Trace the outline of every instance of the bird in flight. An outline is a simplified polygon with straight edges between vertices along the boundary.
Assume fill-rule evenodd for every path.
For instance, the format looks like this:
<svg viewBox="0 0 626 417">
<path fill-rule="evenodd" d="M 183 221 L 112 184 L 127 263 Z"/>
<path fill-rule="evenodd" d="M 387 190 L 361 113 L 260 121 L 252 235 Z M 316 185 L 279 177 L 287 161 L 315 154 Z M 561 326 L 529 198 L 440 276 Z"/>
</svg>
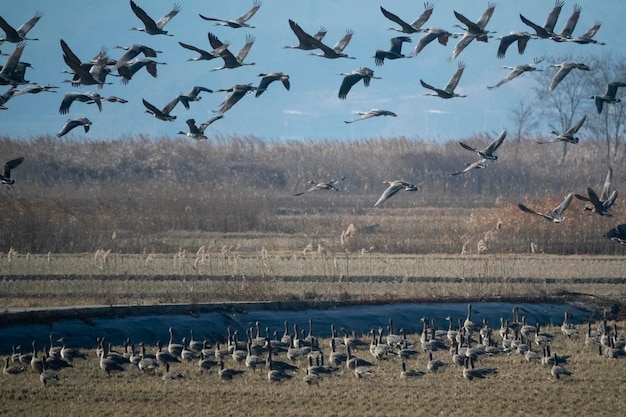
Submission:
<svg viewBox="0 0 626 417">
<path fill-rule="evenodd" d="M 529 208 L 522 204 L 518 204 L 518 207 L 524 212 L 537 215 L 555 223 L 559 223 L 564 222 L 565 218 L 563 214 L 570 204 L 574 195 L 570 192 L 561 203 L 549 213 L 544 213 L 538 212 Z"/>
<path fill-rule="evenodd" d="M 412 183 L 402 180 L 396 180 L 392 181 L 385 181 L 382 183 L 388 184 L 388 187 L 383 193 L 374 205 L 375 208 L 380 205 L 396 194 L 399 190 L 412 191 L 417 191 L 418 187 Z"/>
</svg>

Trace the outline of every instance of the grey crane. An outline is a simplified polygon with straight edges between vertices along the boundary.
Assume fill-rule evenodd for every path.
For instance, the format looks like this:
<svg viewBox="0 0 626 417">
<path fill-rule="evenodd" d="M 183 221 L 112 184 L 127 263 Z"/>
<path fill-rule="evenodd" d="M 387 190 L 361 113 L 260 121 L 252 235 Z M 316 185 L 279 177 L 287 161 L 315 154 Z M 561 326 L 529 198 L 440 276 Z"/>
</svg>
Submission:
<svg viewBox="0 0 626 417">
<path fill-rule="evenodd" d="M 451 78 L 446 86 L 442 89 L 437 88 L 425 82 L 421 79 L 420 80 L 421 85 L 425 88 L 429 89 L 435 92 L 435 94 L 431 93 L 425 93 L 425 95 L 436 96 L 444 99 L 448 99 L 456 97 L 465 97 L 467 96 L 455 93 L 454 90 L 456 88 L 465 68 L 465 64 L 461 60 L 458 64 L 458 68 Z"/>
<path fill-rule="evenodd" d="M 366 112 L 360 111 L 353 112 L 360 116 L 356 119 L 348 121 L 344 121 L 344 123 L 352 123 L 374 117 L 383 116 L 387 116 L 398 117 L 395 113 L 387 110 L 377 109 L 372 109 Z"/>
<path fill-rule="evenodd" d="M 402 46 L 404 42 L 410 43 L 412 38 L 405 36 L 398 36 L 400 37 L 395 37 L 390 40 L 390 50 L 376 50 L 374 55 L 375 63 L 378 67 L 384 64 L 385 59 L 395 60 L 393 59 L 405 58 L 405 56 L 401 51 Z"/>
<path fill-rule="evenodd" d="M 539 26 L 520 14 L 520 18 L 523 23 L 535 30 L 536 36 L 543 39 L 547 39 L 552 38 L 555 34 L 554 29 L 562 8 L 564 4 L 564 0 L 555 0 L 555 4 L 552 10 L 548 15 L 543 26 Z"/>
<path fill-rule="evenodd" d="M 243 62 L 247 56 L 251 48 L 255 41 L 255 37 L 251 35 L 246 35 L 246 42 L 235 57 L 228 48 L 222 49 L 220 52 L 220 56 L 224 62 L 223 66 L 211 69 L 211 71 L 215 71 L 225 69 L 232 69 L 240 67 L 244 65 L 255 65 L 255 63 L 245 63 Z M 223 44 L 213 33 L 208 33 L 210 45 L 215 49 L 221 48 Z"/>
<path fill-rule="evenodd" d="M 213 90 L 205 87 L 199 86 L 194 86 L 188 93 L 179 95 L 179 99 L 182 105 L 187 109 L 189 109 L 189 103 L 192 102 L 198 101 L 202 98 L 199 94 L 202 92 L 213 93 Z"/>
<path fill-rule="evenodd" d="M 234 19 L 224 19 L 209 17 L 199 14 L 202 19 L 215 22 L 216 25 L 227 26 L 233 28 L 240 28 L 244 27 L 249 28 L 255 28 L 247 23 L 258 11 L 262 4 L 260 0 L 254 0 L 253 6 L 249 11 L 242 15 Z"/>
<path fill-rule="evenodd" d="M 322 190 L 339 191 L 336 185 L 339 182 L 344 180 L 345 176 L 337 180 L 334 179 L 329 181 L 318 182 L 311 180 L 309 183 L 311 187 L 304 191 L 293 194 L 295 196 L 299 196 L 309 192 L 319 191 Z"/>
<path fill-rule="evenodd" d="M 343 52 L 351 40 L 354 32 L 350 29 L 348 29 L 343 37 L 331 48 L 319 40 L 313 38 L 313 45 L 316 46 L 316 49 L 320 49 L 322 53 L 311 52 L 310 55 L 318 56 L 330 59 L 343 58 L 356 59 L 350 56 Z"/>
<path fill-rule="evenodd" d="M 62 128 L 57 134 L 57 137 L 62 137 L 76 127 L 83 126 L 85 133 L 87 133 L 91 127 L 92 123 L 89 119 L 82 117 L 84 118 L 72 119 L 68 119 L 64 126 Z"/>
<path fill-rule="evenodd" d="M 141 100 L 146 108 L 145 112 L 152 114 L 156 118 L 163 121 L 172 121 L 176 119 L 176 115 L 171 115 L 170 113 L 179 102 L 179 96 L 167 103 L 161 110 L 144 99 Z"/>
<path fill-rule="evenodd" d="M 162 52 L 147 46 L 139 44 L 133 44 L 126 47 L 117 45 L 115 48 L 126 50 L 126 52 L 118 59 L 113 67 L 116 71 L 119 67 L 123 66 L 131 60 L 142 54 L 147 58 L 153 58 L 157 57 L 157 54 Z"/>
<path fill-rule="evenodd" d="M 607 45 L 603 42 L 601 42 L 592 38 L 597 34 L 602 24 L 597 20 L 592 27 L 584 33 L 582 35 L 574 37 L 563 39 L 560 41 L 572 42 L 580 44 L 588 44 Z"/>
<path fill-rule="evenodd" d="M 338 74 L 344 76 L 342 83 L 339 90 L 338 97 L 341 99 L 345 99 L 351 88 L 362 79 L 365 87 L 369 86 L 371 79 L 380 79 L 380 77 L 374 76 L 374 71 L 366 67 L 360 67 L 360 68 L 349 73 L 342 72 Z"/>
<path fill-rule="evenodd" d="M 501 145 L 505 139 L 507 134 L 507 130 L 503 130 L 494 141 L 491 142 L 485 149 L 481 150 L 468 145 L 462 142 L 459 142 L 460 146 L 466 149 L 476 153 L 483 159 L 494 160 L 494 161 L 499 158 L 494 154 Z"/>
<path fill-rule="evenodd" d="M 69 92 L 64 95 L 59 110 L 59 114 L 67 114 L 71 105 L 74 101 L 78 101 L 89 104 L 93 104 L 95 103 L 98 107 L 99 111 L 103 110 L 102 109 L 101 104 L 101 97 L 98 93 L 90 92 L 83 93 L 73 92 Z"/>
<path fill-rule="evenodd" d="M 492 89 L 497 88 L 506 83 L 526 72 L 539 71 L 543 71 L 535 66 L 543 61 L 540 59 L 535 59 L 533 64 L 519 64 L 512 67 L 510 66 L 503 66 L 502 68 L 511 70 L 509 74 L 501 80 L 495 85 L 486 87 Z"/>
<path fill-rule="evenodd" d="M 393 22 L 398 24 L 401 27 L 399 28 L 390 27 L 389 30 L 393 30 L 409 34 L 426 31 L 422 27 L 428 20 L 431 16 L 433 12 L 434 8 L 434 4 L 429 2 L 424 2 L 424 10 L 420 16 L 418 17 L 410 24 L 400 18 L 395 14 L 390 12 L 381 6 L 380 9 L 382 13 L 385 17 Z"/>
<path fill-rule="evenodd" d="M 590 71 L 590 68 L 586 64 L 568 61 L 563 62 L 558 64 L 552 64 L 548 67 L 556 67 L 560 69 L 555 73 L 552 79 L 549 87 L 549 91 L 553 91 L 564 78 L 574 69 L 585 71 Z"/>
<path fill-rule="evenodd" d="M 574 6 L 574 10 L 561 31 L 553 36 L 552 35 L 552 40 L 558 42 L 562 42 L 570 39 L 574 29 L 579 19 L 582 8 L 580 5 L 576 4 Z"/>
<path fill-rule="evenodd" d="M 373 206 L 376 207 L 380 205 L 396 194 L 399 190 L 412 191 L 418 191 L 418 187 L 414 184 L 404 180 L 396 180 L 392 181 L 384 181 L 383 183 L 387 184 L 388 186 Z"/>
<path fill-rule="evenodd" d="M 564 132 L 560 133 L 554 130 L 550 132 L 556 136 L 556 137 L 547 141 L 537 141 L 541 144 L 547 143 L 562 142 L 566 142 L 576 144 L 579 142 L 579 138 L 575 136 L 575 135 L 582 126 L 587 118 L 585 114 L 577 123 L 570 127 Z"/>
<path fill-rule="evenodd" d="M 487 42 L 491 32 L 484 29 L 492 16 L 495 9 L 495 4 L 490 2 L 487 9 L 481 16 L 478 21 L 473 22 L 459 12 L 454 11 L 455 17 L 465 25 L 464 31 L 462 39 L 458 42 L 453 51 L 451 59 L 454 59 L 475 39 L 482 42 Z"/>
<path fill-rule="evenodd" d="M 18 91 L 16 87 L 12 86 L 10 88 L 1 95 L 0 96 L 0 110 L 6 110 L 8 109 L 5 105 L 15 94 Z"/>
<path fill-rule="evenodd" d="M 500 41 L 497 53 L 497 58 L 504 58 L 507 50 L 513 43 L 517 42 L 518 54 L 524 54 L 527 45 L 529 40 L 533 38 L 529 33 L 525 32 L 512 32 L 509 34 L 498 38 Z"/>
<path fill-rule="evenodd" d="M 327 32 L 326 28 L 322 26 L 315 35 L 311 35 L 306 32 L 293 20 L 289 19 L 289 24 L 291 29 L 294 33 L 298 39 L 299 43 L 298 45 L 292 46 L 287 45 L 282 48 L 290 49 L 313 50 L 319 48 L 314 44 L 316 40 L 317 41 L 321 41 Z"/>
<path fill-rule="evenodd" d="M 31 84 L 14 92 L 14 96 L 17 96 L 25 94 L 37 94 L 41 92 L 47 92 L 56 93 L 55 89 L 59 88 L 58 86 L 46 85 L 35 84 Z"/>
<path fill-rule="evenodd" d="M 617 190 L 611 191 L 611 187 L 613 170 L 609 167 L 602 189 L 601 195 L 598 197 L 594 190 L 590 188 L 587 189 L 588 197 L 578 194 L 573 195 L 579 200 L 592 203 L 592 207 L 587 206 L 583 208 L 586 211 L 591 211 L 601 215 L 608 215 L 608 210 L 612 207 L 616 200 L 618 194 Z"/>
<path fill-rule="evenodd" d="M 27 40 L 39 40 L 36 38 L 27 38 L 26 35 L 35 25 L 43 15 L 37 10 L 33 17 L 16 29 L 11 26 L 5 19 L 0 16 L 0 27 L 5 33 L 5 37 L 0 39 L 0 44 L 4 42 L 18 43 Z"/>
<path fill-rule="evenodd" d="M 110 62 L 105 50 L 101 50 L 99 54 L 94 58 L 93 62 L 83 63 L 73 52 L 62 38 L 60 41 L 63 52 L 63 57 L 65 62 L 70 68 L 75 77 L 70 81 L 73 87 L 84 85 L 97 85 L 99 89 L 105 84 L 111 84 L 106 82 L 106 77 L 110 72 L 108 66 Z"/>
<path fill-rule="evenodd" d="M 157 66 L 167 64 L 163 62 L 158 62 L 148 58 L 136 58 L 123 65 L 118 68 L 118 73 L 122 78 L 121 80 L 122 84 L 127 84 L 137 72 L 144 68 L 152 77 L 156 78 L 158 74 Z"/>
<path fill-rule="evenodd" d="M 441 45 L 446 46 L 450 37 L 457 37 L 457 35 L 450 32 L 444 29 L 438 28 L 431 28 L 426 31 L 426 35 L 423 36 L 418 42 L 411 53 L 411 56 L 415 56 L 421 52 L 427 45 L 436 39 Z"/>
<path fill-rule="evenodd" d="M 250 82 L 249 84 L 237 84 L 230 88 L 226 89 L 219 89 L 215 91 L 222 92 L 228 92 L 232 93 L 228 95 L 221 104 L 218 113 L 222 114 L 229 110 L 235 104 L 247 94 L 257 89 L 253 87 Z"/>
<path fill-rule="evenodd" d="M 149 15 L 132 0 L 130 0 L 130 6 L 135 15 L 143 22 L 144 26 L 143 28 L 132 27 L 131 30 L 135 30 L 144 32 L 150 35 L 156 35 L 161 34 L 169 36 L 173 36 L 163 29 L 163 28 L 173 17 L 177 15 L 181 8 L 179 4 L 174 4 L 173 9 L 168 13 L 155 22 Z"/>
<path fill-rule="evenodd" d="M 543 213 L 533 210 L 522 204 L 517 204 L 521 211 L 528 213 L 537 215 L 555 223 L 560 223 L 565 220 L 564 213 L 569 206 L 573 198 L 573 194 L 569 193 L 560 204 L 556 207 L 549 213 Z"/>
<path fill-rule="evenodd" d="M 3 166 L 3 172 L 0 176 L 0 182 L 5 185 L 10 189 L 15 183 L 15 179 L 11 178 L 11 171 L 20 165 L 24 161 L 24 157 L 20 157 L 18 158 L 12 159 L 5 162 Z"/>
<path fill-rule="evenodd" d="M 626 224 L 620 224 L 608 231 L 604 236 L 605 237 L 626 246 Z"/>
<path fill-rule="evenodd" d="M 31 64 L 19 61 L 26 45 L 26 42 L 21 42 L 16 45 L 16 47 L 14 51 L 7 60 L 0 70 L 0 80 L 2 85 L 19 85 L 26 84 L 29 82 L 25 78 L 25 72 L 27 67 L 31 67 Z"/>
<path fill-rule="evenodd" d="M 487 165 L 487 159 L 483 158 L 473 163 L 466 163 L 466 168 L 461 171 L 455 172 L 450 174 L 450 175 L 455 176 L 465 173 L 473 169 L 481 169 L 486 167 Z"/>
<path fill-rule="evenodd" d="M 223 118 L 222 113 L 209 119 L 198 126 L 196 124 L 195 119 L 187 119 L 186 122 L 189 128 L 189 132 L 178 131 L 178 134 L 182 134 L 193 139 L 199 140 L 208 139 L 204 132 L 208 126 L 217 120 Z"/>
<path fill-rule="evenodd" d="M 281 72 L 274 72 L 270 73 L 261 73 L 257 75 L 262 78 L 256 90 L 255 97 L 259 97 L 268 87 L 272 82 L 276 81 L 280 81 L 288 92 L 290 88 L 290 80 L 289 75 Z"/>
<path fill-rule="evenodd" d="M 219 47 L 210 51 L 205 50 L 189 44 L 181 42 L 179 42 L 179 45 L 184 48 L 190 50 L 197 52 L 199 55 L 198 57 L 186 59 L 189 61 L 211 60 L 220 57 L 221 52 L 228 48 L 231 45 L 228 43 L 224 43 Z M 211 34 L 209 32 L 209 40 Z"/>
<path fill-rule="evenodd" d="M 602 95 L 593 95 L 589 97 L 595 100 L 596 107 L 599 115 L 603 109 L 604 103 L 613 104 L 620 103 L 622 99 L 616 98 L 616 94 L 619 87 L 626 87 L 626 82 L 611 82 L 607 84 L 606 89 Z"/>
</svg>

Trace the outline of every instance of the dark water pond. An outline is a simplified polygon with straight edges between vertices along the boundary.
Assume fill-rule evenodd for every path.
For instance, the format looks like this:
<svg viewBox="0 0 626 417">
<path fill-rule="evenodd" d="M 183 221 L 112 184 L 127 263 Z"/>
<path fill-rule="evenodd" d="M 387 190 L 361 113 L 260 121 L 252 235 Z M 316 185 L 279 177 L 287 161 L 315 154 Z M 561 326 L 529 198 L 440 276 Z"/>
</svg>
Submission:
<svg viewBox="0 0 626 417">
<path fill-rule="evenodd" d="M 10 325 L 0 327 L 0 355 L 9 354 L 13 345 L 21 345 L 24 350 L 29 349 L 33 340 L 37 341 L 40 347 L 48 344 L 51 332 L 55 338 L 63 336 L 72 347 L 96 348 L 96 337 L 104 337 L 115 345 L 121 345 L 128 336 L 135 343 L 142 341 L 151 347 L 159 340 L 167 344 L 169 327 L 174 327 L 177 341 L 184 337 L 189 338 L 190 330 L 194 330 L 196 340 L 206 340 L 210 342 L 224 340 L 228 326 L 241 333 L 259 321 L 263 332 L 266 327 L 278 331 L 279 338 L 282 334 L 284 321 L 288 321 L 292 333 L 294 323 L 308 332 L 309 318 L 313 320 L 313 333 L 320 337 L 329 337 L 331 323 L 338 329 L 354 330 L 359 334 L 368 332 L 371 328 L 386 327 L 390 318 L 394 320 L 394 329 L 404 328 L 407 333 L 421 332 L 421 317 L 433 318 L 438 328 L 447 328 L 446 316 L 452 317 L 455 323 L 459 317 L 465 318 L 467 314 L 467 303 L 436 303 L 400 304 L 340 307 L 328 309 L 315 309 L 295 311 L 257 310 L 232 313 L 202 313 L 198 315 L 148 315 L 109 319 L 96 318 L 86 321 L 76 319 L 56 321 L 46 324 Z M 578 324 L 588 321 L 591 317 L 591 311 L 569 304 L 523 304 L 501 303 L 472 303 L 472 320 L 480 323 L 486 316 L 492 328 L 499 328 L 500 317 L 511 318 L 513 307 L 519 307 L 519 314 L 525 316 L 528 324 L 562 324 L 564 312 L 568 312 L 573 323 Z"/>
</svg>

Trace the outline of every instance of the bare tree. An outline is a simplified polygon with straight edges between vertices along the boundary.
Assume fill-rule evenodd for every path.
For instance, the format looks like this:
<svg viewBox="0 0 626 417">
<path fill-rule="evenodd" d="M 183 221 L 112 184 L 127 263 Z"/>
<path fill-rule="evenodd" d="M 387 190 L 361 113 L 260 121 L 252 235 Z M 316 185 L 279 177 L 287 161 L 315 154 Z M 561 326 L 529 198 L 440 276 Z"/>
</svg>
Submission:
<svg viewBox="0 0 626 417">
<path fill-rule="evenodd" d="M 514 139 L 515 143 L 515 159 L 517 159 L 520 144 L 523 136 L 528 136 L 538 125 L 537 112 L 535 107 L 531 104 L 524 100 L 520 100 L 517 106 L 510 110 L 511 116 L 515 125 L 515 135 Z"/>
</svg>

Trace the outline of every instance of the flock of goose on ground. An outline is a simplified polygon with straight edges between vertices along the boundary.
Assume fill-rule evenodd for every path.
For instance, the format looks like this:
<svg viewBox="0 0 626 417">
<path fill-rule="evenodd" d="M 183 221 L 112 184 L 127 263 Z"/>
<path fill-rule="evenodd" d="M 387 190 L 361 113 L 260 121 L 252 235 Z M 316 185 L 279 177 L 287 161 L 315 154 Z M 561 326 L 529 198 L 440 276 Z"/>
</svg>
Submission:
<svg viewBox="0 0 626 417">
<path fill-rule="evenodd" d="M 580 330 L 574 325 L 566 311 L 560 330 L 562 335 L 545 333 L 539 324 L 528 325 L 524 316 L 519 317 L 519 309 L 515 308 L 511 319 L 500 318 L 500 329 L 492 329 L 485 318 L 480 324 L 471 320 L 472 305 L 468 304 L 466 317 L 456 320 L 447 316 L 448 329 L 436 329 L 434 320 L 421 318 L 422 333 L 418 335 L 407 335 L 403 329 L 396 330 L 391 318 L 386 329 L 380 327 L 360 336 L 344 329 L 341 336 L 332 324 L 327 346 L 322 346 L 313 329 L 313 323 L 310 319 L 308 332 L 300 331 L 296 322 L 291 332 L 289 323 L 285 322 L 282 337 L 267 327 L 262 331 L 260 322 L 247 329 L 244 337 L 229 328 L 221 343 L 212 344 L 205 340 L 196 340 L 192 329 L 189 338 L 183 337 L 180 343 L 175 340 L 174 329 L 169 327 L 169 341 L 165 346 L 158 340 L 154 348 L 141 342 L 136 345 L 127 338 L 122 351 L 116 351 L 105 338 L 97 338 L 97 360 L 78 349 L 70 347 L 67 338 L 56 339 L 50 334 L 50 346 L 44 346 L 42 357 L 34 340 L 30 351 L 14 345 L 12 354 L 5 358 L 4 375 L 14 375 L 24 372 L 36 372 L 44 385 L 56 384 L 64 373 L 71 373 L 76 360 L 96 360 L 102 372 L 109 376 L 114 373 L 139 372 L 148 375 L 159 375 L 165 380 L 182 378 L 193 369 L 190 364 L 196 363 L 196 372 L 208 371 L 223 380 L 231 380 L 247 372 L 258 374 L 273 383 L 297 378 L 308 384 L 320 384 L 324 378 L 351 376 L 360 379 L 377 373 L 379 365 L 392 362 L 397 364 L 397 374 L 400 379 L 417 378 L 428 372 L 436 373 L 445 367 L 459 367 L 458 375 L 468 380 L 482 379 L 499 372 L 496 368 L 479 367 L 482 358 L 497 356 L 517 358 L 546 367 L 546 376 L 556 380 L 574 374 L 567 369 L 569 354 L 551 351 L 551 343 L 556 337 L 577 338 L 591 351 L 612 359 L 626 355 L 626 339 L 618 333 L 617 323 L 609 324 L 605 318 L 594 327 L 590 321 Z"/>
</svg>

